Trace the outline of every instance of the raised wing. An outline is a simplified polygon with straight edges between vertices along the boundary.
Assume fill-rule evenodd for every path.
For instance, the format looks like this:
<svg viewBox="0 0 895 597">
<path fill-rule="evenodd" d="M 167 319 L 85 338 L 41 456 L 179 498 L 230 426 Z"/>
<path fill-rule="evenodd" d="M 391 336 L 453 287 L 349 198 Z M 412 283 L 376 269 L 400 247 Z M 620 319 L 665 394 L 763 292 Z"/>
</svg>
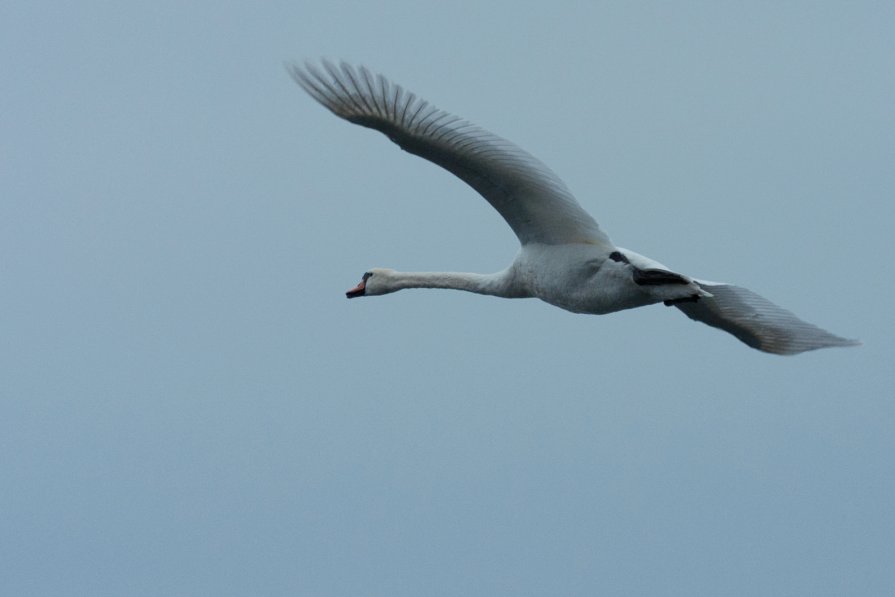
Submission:
<svg viewBox="0 0 895 597">
<path fill-rule="evenodd" d="M 338 116 L 351 122 L 380 131 L 405 150 L 435 163 L 456 175 L 484 196 L 509 224 L 522 244 L 533 243 L 557 244 L 576 243 L 600 244 L 611 250 L 612 244 L 591 216 L 581 207 L 561 180 L 540 161 L 510 142 L 433 106 L 380 75 L 374 75 L 364 67 L 356 68 L 343 62 L 338 66 L 323 60 L 321 70 L 310 63 L 286 66 L 296 82 L 318 102 Z"/>
<path fill-rule="evenodd" d="M 678 303 L 674 305 L 692 319 L 729 332 L 751 347 L 765 352 L 787 355 L 828 347 L 860 345 L 859 341 L 842 338 L 800 319 L 791 312 L 776 305 L 759 295 L 745 288 L 726 284 L 698 281 L 699 285 L 714 296 L 701 298 L 695 302 Z"/>
</svg>

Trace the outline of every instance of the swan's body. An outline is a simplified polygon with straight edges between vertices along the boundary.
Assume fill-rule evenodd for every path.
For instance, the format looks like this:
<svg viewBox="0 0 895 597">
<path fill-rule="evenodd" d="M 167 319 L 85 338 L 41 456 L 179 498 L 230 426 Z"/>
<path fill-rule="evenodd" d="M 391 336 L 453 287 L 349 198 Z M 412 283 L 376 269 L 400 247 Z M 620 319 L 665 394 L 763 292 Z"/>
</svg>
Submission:
<svg viewBox="0 0 895 597">
<path fill-rule="evenodd" d="M 521 250 L 507 270 L 493 274 L 438 272 L 403 273 L 388 269 L 373 269 L 364 274 L 363 280 L 347 294 L 349 298 L 386 294 L 407 288 L 448 288 L 508 298 L 536 297 L 552 305 L 577 313 L 601 314 L 658 303 L 675 306 L 694 319 L 730 332 L 750 346 L 766 352 L 790 354 L 832 346 L 852 346 L 859 342 L 842 338 L 806 322 L 752 292 L 736 286 L 692 279 L 634 252 L 615 246 L 559 179 L 545 165 L 510 142 L 436 108 L 378 75 L 342 63 L 339 67 L 323 61 L 324 72 L 311 65 L 289 67 L 293 78 L 315 99 L 342 119 L 381 131 L 402 148 L 446 168 L 478 191 L 504 218 L 520 240 Z"/>
</svg>

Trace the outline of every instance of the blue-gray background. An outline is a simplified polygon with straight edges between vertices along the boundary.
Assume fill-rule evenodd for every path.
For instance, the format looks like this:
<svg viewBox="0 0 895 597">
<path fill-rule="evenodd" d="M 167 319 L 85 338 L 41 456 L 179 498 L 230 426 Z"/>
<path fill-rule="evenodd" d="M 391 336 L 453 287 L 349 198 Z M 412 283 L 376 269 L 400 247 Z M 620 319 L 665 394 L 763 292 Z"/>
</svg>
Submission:
<svg viewBox="0 0 895 597">
<path fill-rule="evenodd" d="M 5 2 L 0 15 L 0 594 L 11 595 L 878 595 L 895 593 L 892 204 L 895 175 L 895 4 L 880 3 L 616 3 L 523 3 L 165 2 Z M 342 294 L 369 267 L 495 271 L 513 259 L 517 241 L 495 212 L 460 181 L 391 145 L 384 137 L 339 121 L 309 99 L 286 75 L 282 61 L 322 55 L 363 62 L 442 107 L 519 143 L 553 167 L 617 242 L 693 275 L 744 284 L 834 332 L 864 340 L 865 346 L 784 358 L 765 355 L 661 305 L 600 318 L 572 315 L 535 301 L 506 301 L 452 292 L 419 291 L 350 302 Z"/>
</svg>

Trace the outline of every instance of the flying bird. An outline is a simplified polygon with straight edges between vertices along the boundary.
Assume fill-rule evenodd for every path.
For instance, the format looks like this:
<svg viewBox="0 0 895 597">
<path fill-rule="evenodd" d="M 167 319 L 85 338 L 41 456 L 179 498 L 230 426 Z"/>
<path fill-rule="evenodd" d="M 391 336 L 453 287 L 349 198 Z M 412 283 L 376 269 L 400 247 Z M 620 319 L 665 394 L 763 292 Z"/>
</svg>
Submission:
<svg viewBox="0 0 895 597">
<path fill-rule="evenodd" d="M 807 322 L 748 289 L 730 284 L 699 280 L 674 271 L 649 258 L 615 245 L 562 182 L 547 166 L 516 145 L 465 120 L 441 110 L 367 68 L 322 61 L 320 65 L 286 65 L 294 80 L 314 99 L 341 119 L 382 132 L 401 148 L 447 169 L 481 194 L 507 222 L 522 244 L 513 262 L 505 270 L 491 274 L 448 272 L 403 272 L 377 267 L 364 272 L 360 283 L 346 293 L 348 298 L 382 295 L 408 288 L 447 288 L 507 298 L 535 297 L 573 313 L 602 314 L 659 303 L 677 308 L 692 319 L 729 332 L 749 346 L 768 353 L 795 354 L 820 348 L 858 345 L 859 341 L 842 338 Z"/>
</svg>

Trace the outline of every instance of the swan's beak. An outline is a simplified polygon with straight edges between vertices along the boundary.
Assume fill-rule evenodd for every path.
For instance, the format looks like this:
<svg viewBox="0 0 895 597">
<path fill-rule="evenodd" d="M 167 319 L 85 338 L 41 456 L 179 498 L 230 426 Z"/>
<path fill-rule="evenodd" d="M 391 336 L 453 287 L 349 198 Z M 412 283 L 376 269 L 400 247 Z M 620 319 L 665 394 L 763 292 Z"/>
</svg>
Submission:
<svg viewBox="0 0 895 597">
<path fill-rule="evenodd" d="M 363 279 L 357 286 L 351 289 L 346 292 L 346 297 L 350 299 L 362 296 L 365 294 L 365 287 L 366 279 Z"/>
</svg>

